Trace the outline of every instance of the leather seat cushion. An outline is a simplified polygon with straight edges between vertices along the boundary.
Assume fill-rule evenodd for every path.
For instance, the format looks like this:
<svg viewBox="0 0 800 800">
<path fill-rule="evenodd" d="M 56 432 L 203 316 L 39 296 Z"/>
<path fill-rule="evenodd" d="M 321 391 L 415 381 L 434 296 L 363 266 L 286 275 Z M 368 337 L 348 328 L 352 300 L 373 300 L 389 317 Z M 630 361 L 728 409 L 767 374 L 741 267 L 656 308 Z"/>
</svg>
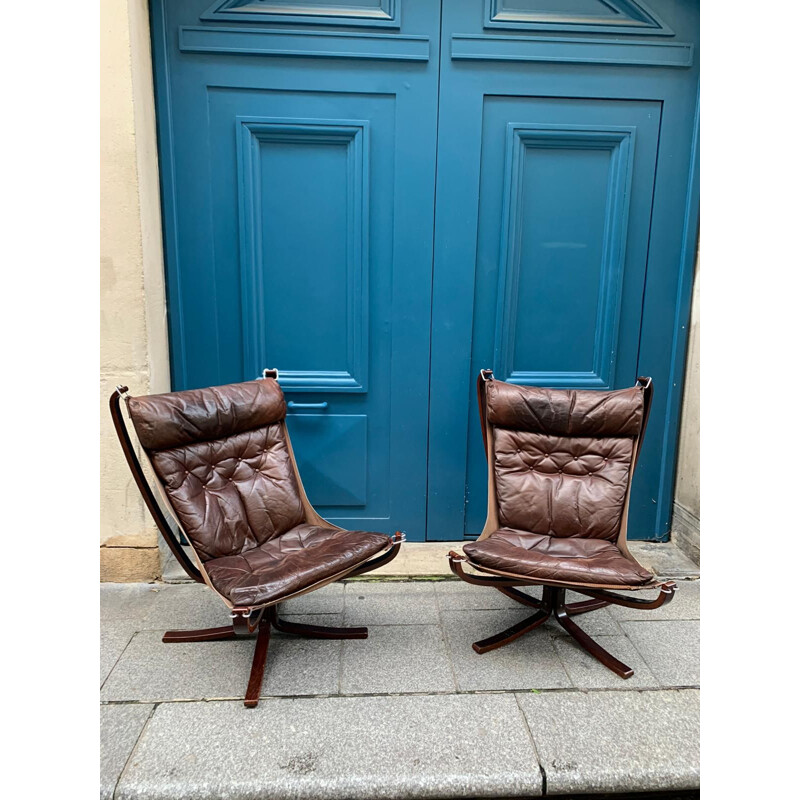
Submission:
<svg viewBox="0 0 800 800">
<path fill-rule="evenodd" d="M 267 603 L 304 589 L 322 580 L 359 564 L 387 547 L 391 540 L 385 534 L 362 531 L 345 531 L 306 524 L 301 524 L 282 534 L 238 555 L 221 557 L 205 562 L 204 566 L 214 587 L 237 606 L 249 606 Z"/>
<path fill-rule="evenodd" d="M 501 528 L 483 540 L 463 545 L 463 550 L 474 563 L 494 570 L 541 580 L 551 580 L 569 583 L 581 583 L 638 586 L 649 582 L 654 578 L 651 573 L 639 565 L 627 559 L 613 543 L 604 540 L 576 538 L 560 538 L 507 528 Z"/>
</svg>

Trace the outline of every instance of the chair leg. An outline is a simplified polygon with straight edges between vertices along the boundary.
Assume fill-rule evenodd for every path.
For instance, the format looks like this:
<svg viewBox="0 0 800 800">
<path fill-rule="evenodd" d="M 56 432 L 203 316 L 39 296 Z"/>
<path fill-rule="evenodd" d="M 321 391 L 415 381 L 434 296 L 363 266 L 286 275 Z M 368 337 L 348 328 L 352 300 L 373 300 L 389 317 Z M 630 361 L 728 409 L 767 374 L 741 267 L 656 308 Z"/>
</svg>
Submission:
<svg viewBox="0 0 800 800">
<path fill-rule="evenodd" d="M 270 619 L 266 618 L 259 625 L 251 671 L 244 701 L 245 707 L 252 708 L 258 705 L 265 667 L 271 631 Z"/>
<path fill-rule="evenodd" d="M 526 618 L 515 625 L 495 635 L 479 641 L 472 644 L 472 647 L 479 655 L 501 647 L 514 641 L 526 633 L 538 627 L 546 621 L 550 615 L 549 609 L 538 611 L 531 616 Z"/>
<path fill-rule="evenodd" d="M 294 634 L 308 638 L 327 639 L 368 639 L 368 627 L 340 627 L 320 626 L 287 621 L 276 616 L 273 622 L 274 627 L 279 631 L 290 634 Z"/>
<path fill-rule="evenodd" d="M 588 600 L 573 603 L 565 604 L 565 608 L 569 616 L 574 616 L 585 613 L 605 607 L 611 604 L 609 600 Z"/>
<path fill-rule="evenodd" d="M 555 589 L 553 601 L 555 618 L 564 630 L 587 652 L 619 676 L 625 679 L 630 677 L 635 673 L 632 669 L 617 659 L 598 644 L 575 623 L 570 619 L 569 612 L 564 602 L 565 589 Z"/>
<path fill-rule="evenodd" d="M 162 638 L 162 642 L 167 643 L 190 642 L 198 642 L 235 639 L 237 634 L 231 625 L 222 627 L 194 630 L 172 630 L 165 632 Z"/>
</svg>

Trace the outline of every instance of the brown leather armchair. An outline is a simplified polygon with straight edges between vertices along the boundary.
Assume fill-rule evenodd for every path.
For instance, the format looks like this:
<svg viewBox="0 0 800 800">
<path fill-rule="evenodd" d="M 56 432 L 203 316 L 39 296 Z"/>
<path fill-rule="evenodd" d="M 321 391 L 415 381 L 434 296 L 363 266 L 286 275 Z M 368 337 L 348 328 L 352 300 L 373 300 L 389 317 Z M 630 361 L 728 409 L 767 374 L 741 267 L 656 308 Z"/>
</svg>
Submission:
<svg viewBox="0 0 800 800">
<path fill-rule="evenodd" d="M 258 704 L 271 629 L 313 638 L 353 639 L 368 638 L 367 627 L 337 628 L 301 624 L 280 619 L 277 615 L 278 604 L 346 577 L 362 574 L 394 559 L 405 536 L 399 531 L 392 536 L 366 531 L 346 531 L 321 518 L 308 501 L 297 468 L 285 422 L 286 404 L 274 370 L 267 370 L 261 380 L 204 389 L 138 397 L 127 397 L 127 387 L 119 386 L 109 401 L 114 424 L 133 477 L 160 531 L 181 566 L 195 581 L 207 584 L 230 610 L 232 625 L 212 629 L 165 632 L 163 642 L 191 642 L 229 639 L 257 633 L 254 658 L 244 703 L 250 708 Z M 148 483 L 123 420 L 120 402 L 123 397 L 142 448 L 153 469 L 164 506 L 188 541 L 196 562 L 188 558 Z"/>
<path fill-rule="evenodd" d="M 551 615 L 591 655 L 624 679 L 632 676 L 634 671 L 607 652 L 578 627 L 571 617 L 613 604 L 644 609 L 656 608 L 670 601 L 676 588 L 673 581 L 660 582 L 631 555 L 626 544 L 628 509 L 631 481 L 643 438 L 652 397 L 651 379 L 641 377 L 633 388 L 615 391 L 573 391 L 521 386 L 494 380 L 491 370 L 482 370 L 478 380 L 479 411 L 489 469 L 487 521 L 478 540 L 464 545 L 465 558 L 452 550 L 449 555 L 451 569 L 462 581 L 494 588 L 524 605 L 537 609 L 535 613 L 507 630 L 473 644 L 475 652 L 484 653 L 507 644 L 544 623 Z M 616 594 L 609 589 L 635 590 L 661 589 L 654 601 Z M 542 585 L 541 601 L 513 587 Z M 567 588 L 592 599 L 566 604 Z M 488 577 L 463 571 L 463 564 L 496 577 Z"/>
</svg>

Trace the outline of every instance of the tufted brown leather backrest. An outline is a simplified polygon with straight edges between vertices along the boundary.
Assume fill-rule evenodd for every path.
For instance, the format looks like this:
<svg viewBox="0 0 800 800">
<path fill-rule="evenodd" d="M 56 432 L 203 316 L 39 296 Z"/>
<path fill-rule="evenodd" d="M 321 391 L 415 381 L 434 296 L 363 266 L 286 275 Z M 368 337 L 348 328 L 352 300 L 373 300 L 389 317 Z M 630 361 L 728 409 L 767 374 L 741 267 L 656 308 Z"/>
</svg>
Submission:
<svg viewBox="0 0 800 800">
<path fill-rule="evenodd" d="M 515 385 L 491 379 L 485 383 L 486 419 L 492 427 L 494 480 L 498 520 L 502 526 L 553 536 L 616 540 L 619 535 L 633 461 L 635 443 L 642 427 L 644 404 L 642 387 L 613 391 L 589 391 L 557 390 Z"/>
<path fill-rule="evenodd" d="M 136 432 L 186 534 L 202 560 L 240 554 L 302 523 L 305 517 L 283 424 L 286 408 L 282 390 L 275 380 L 267 379 L 204 389 L 128 398 L 128 408 Z"/>
</svg>

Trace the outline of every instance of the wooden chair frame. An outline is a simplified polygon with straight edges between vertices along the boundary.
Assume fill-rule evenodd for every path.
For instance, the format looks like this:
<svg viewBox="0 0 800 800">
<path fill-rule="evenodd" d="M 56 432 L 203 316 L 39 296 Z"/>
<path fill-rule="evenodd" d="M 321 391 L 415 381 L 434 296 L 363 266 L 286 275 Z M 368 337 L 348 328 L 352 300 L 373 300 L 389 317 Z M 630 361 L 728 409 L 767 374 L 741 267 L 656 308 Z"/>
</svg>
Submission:
<svg viewBox="0 0 800 800">
<path fill-rule="evenodd" d="M 476 653 L 482 654 L 506 645 L 540 626 L 552 615 L 563 629 L 587 652 L 622 678 L 630 678 L 635 672 L 603 648 L 573 621 L 572 617 L 611 605 L 617 605 L 645 610 L 658 608 L 670 602 L 677 588 L 675 581 L 661 581 L 655 578 L 649 583 L 639 586 L 616 587 L 604 584 L 586 584 L 534 579 L 489 569 L 454 551 L 448 554 L 451 571 L 460 579 L 470 584 L 495 588 L 506 596 L 526 606 L 536 609 L 535 613 L 500 633 L 476 642 L 472 646 Z M 493 426 L 486 419 L 485 383 L 493 379 L 492 370 L 482 370 L 477 383 L 478 403 L 489 474 L 487 520 L 479 539 L 485 539 L 500 527 L 495 489 L 493 464 L 494 452 Z M 641 429 L 635 441 L 620 531 L 616 544 L 625 557 L 637 565 L 627 546 L 627 524 L 630 488 L 649 414 L 652 398 L 652 384 L 649 378 L 639 378 L 638 382 L 644 394 L 644 409 Z M 632 598 L 609 590 L 614 588 L 634 591 L 659 588 L 659 595 L 651 600 Z M 542 598 L 538 599 L 516 589 L 522 586 L 542 586 Z M 592 598 L 585 601 L 566 603 L 566 589 Z M 464 571 L 464 563 L 479 572 L 489 573 L 489 577 Z"/>
<path fill-rule="evenodd" d="M 254 656 L 244 700 L 245 707 L 254 707 L 258 704 L 272 628 L 285 633 L 316 639 L 368 639 L 368 629 L 364 627 L 332 627 L 302 624 L 281 619 L 277 612 L 280 603 L 322 587 L 335 581 L 360 575 L 389 563 L 397 556 L 406 534 L 397 530 L 386 551 L 378 556 L 269 603 L 250 606 L 235 606 L 214 588 L 188 536 L 186 537 L 198 563 L 193 563 L 182 546 L 174 529 L 181 530 L 180 521 L 162 492 L 162 501 L 169 511 L 169 518 L 162 509 L 148 481 L 124 420 L 120 401 L 127 398 L 128 386 L 118 386 L 108 401 L 113 423 L 128 465 L 147 508 L 172 553 L 186 574 L 196 582 L 205 584 L 220 597 L 230 610 L 231 624 L 216 628 L 193 630 L 172 630 L 165 632 L 162 639 L 163 643 L 220 641 L 243 637 L 256 637 Z M 307 515 L 314 523 L 333 528 L 337 526 L 319 517 L 309 503 L 302 484 L 284 420 L 281 424 L 286 438 L 288 452 L 297 482 L 299 495 Z M 265 370 L 264 377 L 277 379 L 277 370 Z"/>
</svg>

